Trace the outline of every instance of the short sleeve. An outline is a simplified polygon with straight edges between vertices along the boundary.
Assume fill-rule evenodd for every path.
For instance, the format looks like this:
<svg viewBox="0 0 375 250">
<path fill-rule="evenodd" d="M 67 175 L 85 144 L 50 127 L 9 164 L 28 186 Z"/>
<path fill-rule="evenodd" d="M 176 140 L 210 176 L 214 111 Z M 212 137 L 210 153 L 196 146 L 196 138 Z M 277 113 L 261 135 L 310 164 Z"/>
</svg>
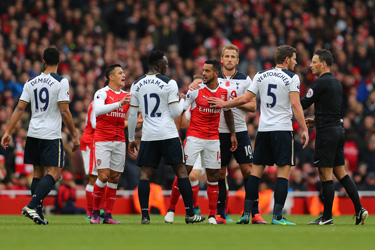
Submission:
<svg viewBox="0 0 375 250">
<path fill-rule="evenodd" d="M 131 95 L 130 106 L 133 107 L 139 107 L 139 101 L 135 90 L 135 86 L 133 83 L 130 90 Z"/>
<path fill-rule="evenodd" d="M 298 75 L 296 74 L 292 77 L 291 82 L 289 89 L 290 92 L 298 92 L 299 94 L 300 90 L 300 80 Z"/>
<path fill-rule="evenodd" d="M 175 80 L 174 81 L 173 79 L 169 81 L 168 86 L 169 87 L 168 92 L 168 102 L 169 106 L 171 104 L 178 103 L 179 101 L 179 95 L 178 86 Z"/>
<path fill-rule="evenodd" d="M 66 78 L 62 78 L 60 85 L 61 83 L 60 90 L 58 96 L 58 102 L 70 102 L 70 98 L 69 83 L 67 79 Z"/>
<path fill-rule="evenodd" d="M 248 76 L 246 77 L 245 86 L 247 90 L 250 86 L 251 86 L 252 82 L 251 78 Z"/>
<path fill-rule="evenodd" d="M 252 93 L 256 96 L 258 93 L 259 88 L 258 87 L 258 76 L 260 75 L 256 74 L 248 89 L 246 90 Z"/>
<path fill-rule="evenodd" d="M 31 99 L 30 101 L 30 96 L 28 90 L 28 86 L 30 86 L 26 83 L 24 86 L 20 99 L 20 101 L 22 101 L 26 103 L 30 103 Z"/>
</svg>

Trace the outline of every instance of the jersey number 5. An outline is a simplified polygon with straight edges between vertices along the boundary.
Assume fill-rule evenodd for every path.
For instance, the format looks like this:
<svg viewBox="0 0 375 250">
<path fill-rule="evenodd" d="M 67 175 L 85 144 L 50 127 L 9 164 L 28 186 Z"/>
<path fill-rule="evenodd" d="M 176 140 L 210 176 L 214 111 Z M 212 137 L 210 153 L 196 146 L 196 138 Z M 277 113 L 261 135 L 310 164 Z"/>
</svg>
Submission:
<svg viewBox="0 0 375 250">
<path fill-rule="evenodd" d="M 45 105 L 44 106 L 40 108 L 40 111 L 46 111 L 48 107 L 49 101 L 49 93 L 47 88 L 45 87 L 43 87 L 39 92 L 39 96 L 38 93 L 38 89 L 34 89 L 34 90 L 35 108 L 38 113 L 39 109 L 39 101 L 40 102 Z"/>
<path fill-rule="evenodd" d="M 275 106 L 276 102 L 276 96 L 272 91 L 273 87 L 275 90 L 277 87 L 277 85 L 273 84 L 269 84 L 268 86 L 267 95 L 271 97 L 272 98 L 272 102 L 271 103 L 267 103 L 267 107 L 269 108 L 273 108 Z"/>
<path fill-rule="evenodd" d="M 161 115 L 161 113 L 156 113 L 157 109 L 158 110 L 160 103 L 160 97 L 155 93 L 151 93 L 148 98 L 146 93 L 144 96 L 144 100 L 145 114 L 148 115 L 149 113 L 149 108 L 148 103 L 149 105 L 149 99 L 154 98 L 156 99 L 156 103 L 151 112 L 150 117 L 160 117 Z"/>
</svg>

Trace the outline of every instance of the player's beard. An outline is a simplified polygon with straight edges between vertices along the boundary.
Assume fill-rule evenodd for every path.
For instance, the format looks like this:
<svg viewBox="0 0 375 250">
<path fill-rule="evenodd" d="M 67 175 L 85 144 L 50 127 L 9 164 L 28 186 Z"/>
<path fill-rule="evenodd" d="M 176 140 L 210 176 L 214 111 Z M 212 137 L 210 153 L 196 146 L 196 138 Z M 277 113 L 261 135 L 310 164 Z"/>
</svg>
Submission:
<svg viewBox="0 0 375 250">
<path fill-rule="evenodd" d="M 212 82 L 214 78 L 213 77 L 209 79 L 208 77 L 206 82 L 204 82 L 205 85 L 206 83 L 206 85 L 211 83 Z"/>
<path fill-rule="evenodd" d="M 235 69 L 237 67 L 235 65 L 231 67 L 225 66 L 224 67 L 227 71 L 231 71 Z"/>
</svg>

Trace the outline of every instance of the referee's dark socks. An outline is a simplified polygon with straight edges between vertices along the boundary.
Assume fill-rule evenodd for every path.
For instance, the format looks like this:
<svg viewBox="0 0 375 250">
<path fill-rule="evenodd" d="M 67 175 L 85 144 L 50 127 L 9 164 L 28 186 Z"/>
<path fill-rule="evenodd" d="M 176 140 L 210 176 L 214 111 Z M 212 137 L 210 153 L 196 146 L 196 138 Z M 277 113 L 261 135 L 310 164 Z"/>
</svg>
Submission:
<svg viewBox="0 0 375 250">
<path fill-rule="evenodd" d="M 322 183 L 322 199 L 324 207 L 323 216 L 324 219 L 331 219 L 332 217 L 332 209 L 334 197 L 334 184 L 333 180 L 329 180 Z"/>
<path fill-rule="evenodd" d="M 356 186 L 352 179 L 347 175 L 340 180 L 340 182 L 345 189 L 348 195 L 352 201 L 354 205 L 356 213 L 358 213 L 362 207 Z"/>
<path fill-rule="evenodd" d="M 54 179 L 51 175 L 47 174 L 40 180 L 36 186 L 35 191 L 30 202 L 30 203 L 26 206 L 32 209 L 36 209 L 38 205 L 40 205 L 48 194 L 55 184 L 55 180 Z"/>
<path fill-rule="evenodd" d="M 247 183 L 249 179 L 250 178 L 244 178 L 243 181 L 244 187 L 246 187 Z"/>
<path fill-rule="evenodd" d="M 194 215 L 193 204 L 193 194 L 189 178 L 188 177 L 184 178 L 177 178 L 179 190 L 183 199 L 185 207 L 186 213 L 190 217 Z"/>
<path fill-rule="evenodd" d="M 217 213 L 219 216 L 220 214 L 222 218 L 225 218 L 225 203 L 227 190 L 226 187 L 225 179 L 219 179 L 218 182 L 219 193 L 218 198 L 217 209 Z"/>
<path fill-rule="evenodd" d="M 281 220 L 282 218 L 282 211 L 284 206 L 288 191 L 288 180 L 284 178 L 277 178 L 277 179 L 274 191 L 274 200 L 275 202 L 273 210 L 273 218 L 277 220 Z"/>
<path fill-rule="evenodd" d="M 252 212 L 252 217 L 256 216 L 255 215 L 260 213 L 259 210 L 259 194 L 255 200 L 254 199 L 252 210 L 251 214 Z"/>
<path fill-rule="evenodd" d="M 254 200 L 256 200 L 258 196 L 258 193 L 260 178 L 251 175 L 248 180 L 246 186 L 245 204 L 244 207 L 244 215 L 250 215 L 251 212 L 253 208 L 254 202 Z"/>
<path fill-rule="evenodd" d="M 139 181 L 138 192 L 139 200 L 142 213 L 142 218 L 148 218 L 149 220 L 149 200 L 150 188 L 150 184 L 149 180 L 141 180 Z"/>
</svg>

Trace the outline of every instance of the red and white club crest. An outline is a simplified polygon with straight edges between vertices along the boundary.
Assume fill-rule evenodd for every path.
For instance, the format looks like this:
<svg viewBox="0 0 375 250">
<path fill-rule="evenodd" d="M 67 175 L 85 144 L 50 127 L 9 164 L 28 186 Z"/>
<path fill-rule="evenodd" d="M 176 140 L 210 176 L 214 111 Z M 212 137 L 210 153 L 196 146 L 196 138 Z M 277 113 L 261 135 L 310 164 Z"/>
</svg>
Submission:
<svg viewBox="0 0 375 250">
<path fill-rule="evenodd" d="M 221 95 L 221 99 L 224 100 L 225 100 L 226 96 L 227 95 Z"/>
<path fill-rule="evenodd" d="M 185 154 L 185 161 L 187 161 L 188 157 L 189 156 Z"/>
<path fill-rule="evenodd" d="M 226 81 L 225 86 L 228 87 L 230 86 L 230 82 L 228 81 Z"/>
<path fill-rule="evenodd" d="M 101 164 L 101 160 L 99 159 L 97 159 L 97 166 L 100 166 Z"/>
</svg>

